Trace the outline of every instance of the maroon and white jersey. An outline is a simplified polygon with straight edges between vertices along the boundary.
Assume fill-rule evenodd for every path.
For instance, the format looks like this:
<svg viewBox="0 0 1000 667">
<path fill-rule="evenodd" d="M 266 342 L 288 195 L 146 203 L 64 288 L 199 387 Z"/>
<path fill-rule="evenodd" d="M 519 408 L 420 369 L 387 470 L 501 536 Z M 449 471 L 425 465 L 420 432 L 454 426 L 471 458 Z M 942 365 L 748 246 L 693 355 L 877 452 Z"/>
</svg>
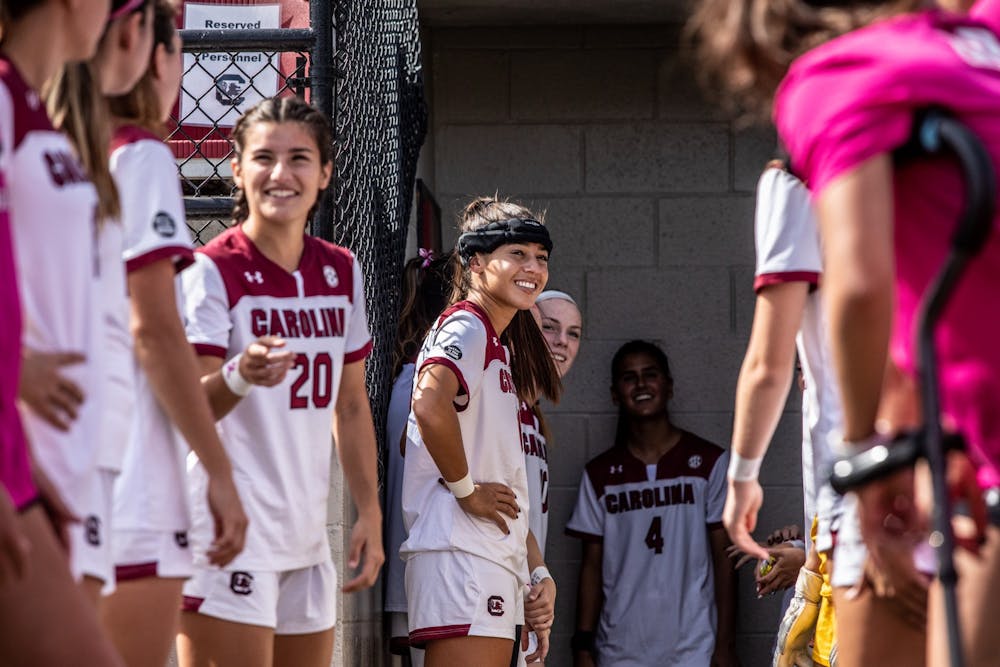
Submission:
<svg viewBox="0 0 1000 667">
<path fill-rule="evenodd" d="M 79 351 L 87 357 L 83 363 L 67 366 L 60 370 L 88 393 L 68 431 L 58 431 L 29 410 L 23 410 L 25 430 L 37 459 L 74 511 L 79 512 L 86 482 L 96 468 L 100 421 L 101 333 L 100 306 L 97 279 L 100 270 L 95 249 L 95 208 L 98 198 L 66 136 L 53 128 L 36 91 L 32 90 L 9 60 L 0 55 L 0 167 L 7 180 L 11 228 L 13 236 L 23 319 L 23 345 L 44 352 Z"/>
<path fill-rule="evenodd" d="M 568 535 L 603 543 L 602 583 L 604 600 L 595 642 L 599 664 L 632 667 L 709 665 L 714 650 L 716 617 L 709 529 L 720 528 L 725 499 L 728 456 L 720 447 L 684 431 L 679 441 L 654 465 L 645 465 L 625 447 L 613 447 L 591 460 L 584 469 L 577 504 L 566 530 Z"/>
<path fill-rule="evenodd" d="M 144 371 L 135 361 L 129 327 L 129 306 L 127 298 L 116 291 L 107 312 L 109 349 L 114 350 L 107 369 L 107 382 L 111 386 L 117 411 L 131 406 L 130 434 L 127 440 L 103 442 L 102 462 L 107 468 L 122 469 L 115 486 L 113 521 L 115 530 L 148 530 L 182 532 L 188 529 L 190 521 L 183 471 L 188 447 L 158 403 Z M 119 248 L 116 279 L 125 281 L 130 274 L 160 260 L 170 260 L 178 271 L 193 263 L 193 250 L 185 219 L 182 194 L 172 154 L 162 140 L 145 130 L 125 125 L 117 129 L 111 143 L 109 165 L 119 191 L 121 207 L 121 244 Z M 126 397 L 130 381 L 134 396 Z"/>
<path fill-rule="evenodd" d="M 802 463 L 804 502 L 804 525 L 810 525 L 814 516 L 818 517 L 816 547 L 825 552 L 833 547 L 832 532 L 839 522 L 841 498 L 831 487 L 828 480 L 834 457 L 831 445 L 842 441 L 842 412 L 819 286 L 822 272 L 821 250 L 819 232 L 809 192 L 799 179 L 782 169 L 770 168 L 764 172 L 758 182 L 755 224 L 757 263 L 754 286 L 758 293 L 769 286 L 792 282 L 806 282 L 811 287 L 796 340 L 805 383 L 802 401 L 803 432 Z"/>
<path fill-rule="evenodd" d="M 510 532 L 505 536 L 493 522 L 466 514 L 442 480 L 440 471 L 424 445 L 412 410 L 408 419 L 402 502 L 408 537 L 399 550 L 404 559 L 415 553 L 434 551 L 464 551 L 501 565 L 526 584 L 528 579 L 526 542 L 530 505 L 518 414 L 519 404 L 509 365 L 509 352 L 501 342 L 485 311 L 472 302 L 462 301 L 446 309 L 426 337 L 417 361 L 416 382 L 422 369 L 433 364 L 445 365 L 457 376 L 461 388 L 454 402 L 470 474 L 474 482 L 493 482 L 505 484 L 516 494 L 521 511 L 517 519 L 506 518 Z"/>
<path fill-rule="evenodd" d="M 245 549 L 227 569 L 279 571 L 303 568 L 323 562 L 328 556 L 326 524 L 332 449 L 331 422 L 344 366 L 365 359 L 371 348 L 361 270 L 351 251 L 307 235 L 298 270 L 290 273 L 263 255 L 238 225 L 197 251 L 195 265 L 181 274 L 185 297 L 185 322 L 188 338 L 199 354 L 231 359 L 261 336 L 278 336 L 286 341 L 286 349 L 296 353 L 296 361 L 283 382 L 275 387 L 256 387 L 217 425 L 234 469 L 234 477 L 249 520 Z M 213 523 L 205 502 L 205 474 L 193 453 L 188 461 L 192 493 L 196 563 L 204 560 L 204 552 L 213 539 Z"/>
<path fill-rule="evenodd" d="M 541 430 L 540 420 L 534 409 L 523 401 L 519 409 L 519 418 L 521 429 L 521 441 L 524 454 L 528 488 L 529 508 L 529 528 L 535 537 L 543 557 L 545 553 L 548 525 L 549 468 L 547 454 L 547 444 Z"/>
</svg>

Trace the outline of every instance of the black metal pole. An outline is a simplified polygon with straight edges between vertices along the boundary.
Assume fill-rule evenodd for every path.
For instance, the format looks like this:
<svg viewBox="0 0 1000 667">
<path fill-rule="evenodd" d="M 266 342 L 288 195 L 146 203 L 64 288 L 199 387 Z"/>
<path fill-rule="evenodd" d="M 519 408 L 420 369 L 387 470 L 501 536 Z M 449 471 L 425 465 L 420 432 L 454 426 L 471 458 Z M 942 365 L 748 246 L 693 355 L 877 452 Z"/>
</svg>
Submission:
<svg viewBox="0 0 1000 667">
<path fill-rule="evenodd" d="M 336 81 L 334 60 L 335 56 L 335 28 L 333 24 L 333 0 L 310 0 L 310 21 L 315 38 L 310 61 L 311 102 L 326 115 L 335 131 L 334 102 L 334 88 Z M 330 185 L 324 193 L 312 223 L 312 234 L 332 242 L 335 237 L 335 227 L 333 197 L 335 182 L 332 178 Z"/>
</svg>

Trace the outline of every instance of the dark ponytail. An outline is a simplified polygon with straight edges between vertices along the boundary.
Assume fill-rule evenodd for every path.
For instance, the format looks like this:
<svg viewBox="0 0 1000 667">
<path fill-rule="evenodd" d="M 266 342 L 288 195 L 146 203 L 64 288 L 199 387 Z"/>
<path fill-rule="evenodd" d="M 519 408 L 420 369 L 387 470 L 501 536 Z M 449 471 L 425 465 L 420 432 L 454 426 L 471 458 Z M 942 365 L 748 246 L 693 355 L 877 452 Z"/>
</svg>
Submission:
<svg viewBox="0 0 1000 667">
<path fill-rule="evenodd" d="M 510 367 L 519 399 L 531 405 L 542 396 L 553 402 L 558 402 L 563 387 L 546 341 L 529 310 L 518 310 L 501 337 L 502 341 L 509 346 L 512 356 Z M 479 197 L 469 203 L 463 211 L 460 228 L 462 232 L 471 231 L 490 223 L 515 218 L 529 218 L 544 222 L 541 216 L 536 215 L 523 206 L 495 197 Z M 457 251 L 453 259 L 453 288 L 451 304 L 467 297 L 471 281 L 469 270 L 461 264 Z"/>
</svg>

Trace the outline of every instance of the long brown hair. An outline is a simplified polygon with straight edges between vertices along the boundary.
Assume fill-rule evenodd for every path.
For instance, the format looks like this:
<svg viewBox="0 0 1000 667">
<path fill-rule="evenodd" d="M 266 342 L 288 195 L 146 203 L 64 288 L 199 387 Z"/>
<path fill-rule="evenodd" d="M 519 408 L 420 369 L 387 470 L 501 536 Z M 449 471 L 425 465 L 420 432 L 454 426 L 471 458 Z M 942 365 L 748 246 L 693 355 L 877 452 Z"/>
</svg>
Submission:
<svg viewBox="0 0 1000 667">
<path fill-rule="evenodd" d="M 510 366 L 518 397 L 531 405 L 541 395 L 553 402 L 558 402 L 563 387 L 547 343 L 529 310 L 518 310 L 500 338 L 510 347 L 512 357 Z M 524 206 L 494 197 L 479 197 L 470 202 L 463 211 L 460 226 L 460 232 L 472 231 L 488 224 L 514 218 L 529 218 L 544 223 L 542 216 L 536 215 Z M 467 298 L 471 284 L 471 273 L 455 252 L 452 259 L 453 273 L 453 288 L 450 302 L 454 303 Z"/>
<path fill-rule="evenodd" d="M 117 122 L 136 125 L 159 135 L 164 135 L 162 103 L 155 89 L 156 72 L 152 71 L 157 47 L 162 45 L 169 55 L 174 53 L 174 37 L 176 33 L 175 19 L 177 14 L 177 8 L 174 0 L 154 0 L 153 37 L 150 66 L 134 88 L 126 94 L 108 98 L 107 102 L 111 113 Z"/>
<path fill-rule="evenodd" d="M 792 61 L 804 52 L 829 40 L 884 17 L 915 10 L 925 4 L 924 0 L 880 0 L 831 2 L 826 8 L 822 2 L 807 2 L 803 0 L 702 0 L 688 24 L 685 35 L 688 46 L 693 48 L 698 61 L 698 71 L 708 91 L 721 87 L 733 96 L 725 100 L 737 110 L 759 118 L 766 117 L 769 112 L 774 93 Z"/>
<path fill-rule="evenodd" d="M 108 160 L 110 133 L 109 115 L 107 103 L 100 91 L 99 75 L 89 62 L 67 64 L 47 83 L 43 91 L 48 113 L 55 128 L 66 134 L 70 139 L 89 178 L 96 188 L 98 196 L 97 213 L 98 226 L 109 220 L 118 220 L 121 211 L 118 191 L 110 171 Z"/>
<path fill-rule="evenodd" d="M 403 304 L 400 314 L 393 354 L 393 378 L 398 375 L 403 365 L 417 356 L 424 338 L 436 319 L 447 306 L 452 287 L 450 265 L 452 253 L 450 251 L 439 256 L 427 258 L 420 256 L 411 259 L 404 265 L 402 290 Z"/>
<path fill-rule="evenodd" d="M 332 129 L 328 120 L 319 110 L 297 97 L 271 97 L 263 100 L 243 114 L 237 121 L 232 132 L 232 138 L 236 160 L 241 159 L 245 144 L 247 131 L 257 123 L 279 123 L 294 122 L 301 123 L 315 140 L 321 165 L 331 164 L 333 157 Z M 242 189 L 237 189 L 234 196 L 233 221 L 241 224 L 249 215 L 248 201 Z M 322 190 L 317 194 L 317 199 L 307 217 L 311 219 L 323 194 Z"/>
</svg>

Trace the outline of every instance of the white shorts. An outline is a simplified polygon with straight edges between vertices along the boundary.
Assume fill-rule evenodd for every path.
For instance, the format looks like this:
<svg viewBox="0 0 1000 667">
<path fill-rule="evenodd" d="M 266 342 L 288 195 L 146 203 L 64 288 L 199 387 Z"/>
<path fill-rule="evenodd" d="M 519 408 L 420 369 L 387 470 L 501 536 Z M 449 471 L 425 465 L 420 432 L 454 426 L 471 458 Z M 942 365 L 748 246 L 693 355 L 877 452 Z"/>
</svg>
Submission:
<svg viewBox="0 0 1000 667">
<path fill-rule="evenodd" d="M 424 647 L 428 641 L 467 636 L 495 637 L 514 640 L 516 626 L 523 624 L 523 591 L 519 579 L 507 569 L 491 561 L 463 552 L 420 552 L 410 556 L 406 564 L 405 581 L 409 612 L 409 635 L 411 646 Z"/>
<path fill-rule="evenodd" d="M 308 634 L 328 630 L 336 625 L 337 574 L 330 558 L 322 563 L 301 569 L 281 572 L 255 571 L 229 571 L 199 566 L 194 576 L 183 586 L 183 611 L 198 613 L 232 622 L 273 628 L 278 635 Z"/>
<path fill-rule="evenodd" d="M 70 554 L 70 568 L 75 580 L 79 580 L 85 575 L 104 582 L 103 593 L 108 594 L 114 591 L 115 575 L 112 547 L 111 520 L 114 482 L 118 472 L 103 468 L 98 468 L 93 476 L 89 478 L 85 494 L 79 505 L 81 511 L 80 522 L 69 526 Z"/>
<path fill-rule="evenodd" d="M 115 530 L 113 537 L 113 549 L 116 579 L 120 582 L 152 577 L 165 578 L 189 578 L 195 573 L 191 550 L 186 531 L 171 532 L 150 530 Z"/>
</svg>

